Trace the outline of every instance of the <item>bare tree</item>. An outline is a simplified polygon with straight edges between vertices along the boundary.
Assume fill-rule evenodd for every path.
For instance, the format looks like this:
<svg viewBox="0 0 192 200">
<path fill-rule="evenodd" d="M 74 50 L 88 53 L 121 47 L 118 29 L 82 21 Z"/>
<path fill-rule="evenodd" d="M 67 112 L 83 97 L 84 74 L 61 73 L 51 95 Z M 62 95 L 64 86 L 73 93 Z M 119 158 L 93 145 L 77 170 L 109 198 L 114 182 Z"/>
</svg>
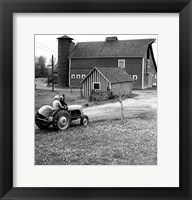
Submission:
<svg viewBox="0 0 192 200">
<path fill-rule="evenodd" d="M 113 90 L 112 92 L 115 97 L 120 104 L 121 106 L 121 114 L 123 121 L 125 118 L 124 113 L 124 109 L 123 102 L 126 98 L 126 94 L 125 89 L 123 93 L 119 92 L 121 91 L 117 92 L 116 90 Z"/>
</svg>

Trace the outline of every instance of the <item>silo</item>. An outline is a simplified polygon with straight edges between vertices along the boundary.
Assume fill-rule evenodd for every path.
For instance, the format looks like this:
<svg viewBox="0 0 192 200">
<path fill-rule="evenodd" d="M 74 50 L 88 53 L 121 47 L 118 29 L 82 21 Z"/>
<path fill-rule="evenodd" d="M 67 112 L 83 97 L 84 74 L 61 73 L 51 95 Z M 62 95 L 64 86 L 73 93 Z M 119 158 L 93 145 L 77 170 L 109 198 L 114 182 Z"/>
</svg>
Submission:
<svg viewBox="0 0 192 200">
<path fill-rule="evenodd" d="M 71 41 L 74 39 L 69 37 L 65 35 L 56 39 L 58 39 L 58 87 L 62 88 L 67 87 L 69 87 L 69 61 L 68 57 L 73 48 L 70 47 L 74 46 L 74 43 Z"/>
</svg>

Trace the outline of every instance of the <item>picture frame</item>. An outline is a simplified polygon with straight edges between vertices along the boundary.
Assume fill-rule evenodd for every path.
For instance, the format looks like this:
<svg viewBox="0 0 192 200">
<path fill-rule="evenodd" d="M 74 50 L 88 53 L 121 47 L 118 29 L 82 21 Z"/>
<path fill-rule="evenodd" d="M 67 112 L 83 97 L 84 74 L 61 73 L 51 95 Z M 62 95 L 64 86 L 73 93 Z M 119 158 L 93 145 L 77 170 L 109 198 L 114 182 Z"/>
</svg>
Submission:
<svg viewBox="0 0 192 200">
<path fill-rule="evenodd" d="M 190 121 L 192 109 L 191 104 L 191 97 L 192 93 L 190 89 L 192 85 L 191 80 L 192 75 L 191 64 L 192 59 L 190 55 L 192 46 L 191 22 L 192 18 L 192 2 L 189 0 L 173 0 L 167 1 L 159 0 L 153 1 L 147 0 L 139 1 L 123 0 L 95 1 L 97 0 L 89 1 L 83 0 L 75 1 L 59 0 L 55 1 L 49 0 L 1 0 L 0 5 L 0 14 L 1 12 L 0 25 L 1 29 L 0 34 L 0 102 L 0 167 L 0 197 L 5 200 L 8 199 L 67 199 L 71 198 L 76 199 L 82 199 L 86 198 L 93 199 L 105 199 L 110 198 L 117 199 L 121 198 L 132 199 L 192 199 L 192 148 L 191 125 Z M 180 188 L 102 188 L 29 188 L 25 187 L 21 188 L 17 188 L 13 187 L 13 111 L 13 49 L 13 13 L 61 13 L 63 12 L 73 12 L 84 13 L 95 12 L 100 13 L 104 12 L 109 13 L 125 13 L 129 12 L 134 13 L 179 13 L 179 19 L 180 27 L 179 32 L 180 36 L 179 40 L 180 48 L 180 59 L 179 63 L 180 67 L 180 90 L 179 94 L 180 128 L 180 175 Z"/>
</svg>

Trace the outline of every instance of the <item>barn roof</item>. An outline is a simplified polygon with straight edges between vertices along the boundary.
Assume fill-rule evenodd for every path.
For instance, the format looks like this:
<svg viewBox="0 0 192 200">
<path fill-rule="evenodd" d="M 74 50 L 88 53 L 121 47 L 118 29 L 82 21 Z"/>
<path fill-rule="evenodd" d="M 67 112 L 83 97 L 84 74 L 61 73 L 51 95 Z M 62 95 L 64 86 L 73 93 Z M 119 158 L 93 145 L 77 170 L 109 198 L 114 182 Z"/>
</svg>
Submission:
<svg viewBox="0 0 192 200">
<path fill-rule="evenodd" d="M 77 43 L 75 48 L 69 57 L 70 58 L 91 58 L 112 57 L 144 57 L 147 51 L 148 46 L 153 43 L 156 39 L 138 39 L 136 40 L 109 40 L 98 42 L 81 42 Z"/>
<path fill-rule="evenodd" d="M 124 69 L 120 68 L 103 67 L 102 67 L 94 67 L 88 74 L 81 82 L 81 83 L 85 81 L 89 75 L 90 74 L 91 74 L 93 70 L 97 70 L 108 82 L 113 83 L 128 82 L 132 81 L 132 78 L 131 77 Z"/>
</svg>

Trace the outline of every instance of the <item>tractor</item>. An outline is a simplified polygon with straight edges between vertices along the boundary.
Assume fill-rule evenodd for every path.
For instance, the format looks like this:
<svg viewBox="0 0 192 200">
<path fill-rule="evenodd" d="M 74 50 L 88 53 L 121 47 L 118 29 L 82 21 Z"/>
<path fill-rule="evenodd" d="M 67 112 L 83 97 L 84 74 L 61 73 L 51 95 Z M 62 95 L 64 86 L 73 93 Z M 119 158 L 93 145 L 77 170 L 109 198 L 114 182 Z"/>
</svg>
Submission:
<svg viewBox="0 0 192 200">
<path fill-rule="evenodd" d="M 89 123 L 89 119 L 87 115 L 84 115 L 83 110 L 81 105 L 73 105 L 65 106 L 62 108 L 61 108 L 54 110 L 51 106 L 47 105 L 43 105 L 39 110 L 38 109 L 35 115 L 35 122 L 38 128 L 41 129 L 45 129 L 52 125 L 54 129 L 61 131 L 66 130 L 68 129 L 72 121 L 75 120 L 80 119 L 80 124 L 85 126 Z"/>
</svg>

